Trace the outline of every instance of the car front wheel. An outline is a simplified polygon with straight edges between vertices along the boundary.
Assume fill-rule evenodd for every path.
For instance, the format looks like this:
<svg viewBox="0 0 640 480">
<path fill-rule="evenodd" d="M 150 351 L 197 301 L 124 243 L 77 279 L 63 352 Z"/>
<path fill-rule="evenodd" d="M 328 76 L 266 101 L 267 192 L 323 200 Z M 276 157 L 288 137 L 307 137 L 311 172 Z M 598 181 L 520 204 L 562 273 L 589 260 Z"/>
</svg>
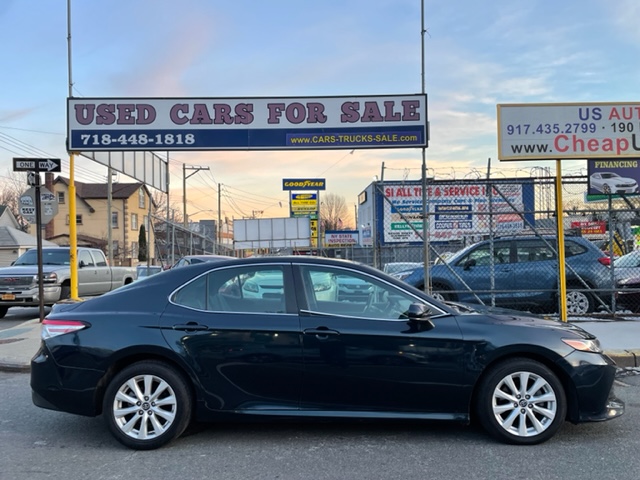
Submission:
<svg viewBox="0 0 640 480">
<path fill-rule="evenodd" d="M 166 364 L 155 361 L 143 361 L 130 365 L 115 376 L 106 389 L 104 400 L 104 417 L 109 430 L 120 443 L 132 449 L 149 450 L 161 447 L 181 435 L 188 425 L 191 417 L 192 401 L 186 382 L 180 374 Z"/>
<path fill-rule="evenodd" d="M 506 443 L 524 445 L 538 444 L 548 440 L 558 431 L 565 419 L 567 408 L 566 396 L 562 386 L 556 375 L 544 365 L 534 360 L 521 358 L 507 360 L 493 368 L 483 380 L 478 392 L 477 403 L 477 414 L 482 425 L 493 436 Z"/>
</svg>

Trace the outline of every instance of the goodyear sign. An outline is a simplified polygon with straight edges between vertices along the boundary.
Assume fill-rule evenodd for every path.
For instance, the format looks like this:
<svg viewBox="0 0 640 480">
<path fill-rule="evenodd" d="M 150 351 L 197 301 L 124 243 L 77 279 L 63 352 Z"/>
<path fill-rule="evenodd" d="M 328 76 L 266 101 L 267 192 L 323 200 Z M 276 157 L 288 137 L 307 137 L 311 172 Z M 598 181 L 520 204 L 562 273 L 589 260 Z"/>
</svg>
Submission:
<svg viewBox="0 0 640 480">
<path fill-rule="evenodd" d="M 302 190 L 326 190 L 326 179 L 283 179 L 283 191 Z"/>
</svg>

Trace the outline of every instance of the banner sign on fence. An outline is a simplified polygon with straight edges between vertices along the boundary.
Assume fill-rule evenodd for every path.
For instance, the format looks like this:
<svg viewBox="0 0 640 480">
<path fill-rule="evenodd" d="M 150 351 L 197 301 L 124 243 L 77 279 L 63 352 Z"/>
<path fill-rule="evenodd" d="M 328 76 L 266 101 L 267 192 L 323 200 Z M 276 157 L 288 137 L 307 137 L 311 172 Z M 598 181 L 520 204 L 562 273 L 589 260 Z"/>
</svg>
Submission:
<svg viewBox="0 0 640 480">
<path fill-rule="evenodd" d="M 429 232 L 431 241 L 437 242 L 459 240 L 469 236 L 486 235 L 492 230 L 503 235 L 521 232 L 525 227 L 525 222 L 519 212 L 527 212 L 524 218 L 533 223 L 534 192 L 532 183 L 510 183 L 492 184 L 493 189 L 490 208 L 487 184 L 466 184 L 462 185 L 442 184 L 433 184 L 428 187 Z M 422 188 L 418 182 L 404 183 L 384 182 L 383 192 L 388 201 L 383 201 L 380 226 L 383 230 L 382 242 L 386 244 L 422 242 L 421 237 L 416 232 L 422 235 L 423 225 Z M 409 221 L 414 228 L 412 229 L 405 219 Z"/>
<path fill-rule="evenodd" d="M 498 159 L 503 160 L 528 160 L 548 159 L 557 160 L 575 158 L 581 159 L 602 158 L 640 157 L 640 103 L 576 103 L 554 104 L 497 104 L 498 144 Z"/>
<path fill-rule="evenodd" d="M 344 97 L 214 98 L 67 98 L 68 150 L 73 151 L 130 151 L 235 150 L 351 149 L 362 148 L 401 148 L 427 146 L 427 96 L 419 95 L 358 96 Z"/>
<path fill-rule="evenodd" d="M 602 221 L 571 221 L 571 228 L 575 228 L 580 229 L 582 235 L 589 236 L 595 235 L 600 236 L 604 235 L 606 232 L 606 222 Z"/>
</svg>

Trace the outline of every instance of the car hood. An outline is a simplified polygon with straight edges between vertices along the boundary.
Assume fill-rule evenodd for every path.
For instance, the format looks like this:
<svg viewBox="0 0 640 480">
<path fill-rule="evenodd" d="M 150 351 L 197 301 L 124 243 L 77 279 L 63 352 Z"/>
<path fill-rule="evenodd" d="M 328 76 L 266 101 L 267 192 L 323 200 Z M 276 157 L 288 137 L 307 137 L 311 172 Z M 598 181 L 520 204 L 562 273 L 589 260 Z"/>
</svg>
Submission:
<svg viewBox="0 0 640 480">
<path fill-rule="evenodd" d="M 522 314 L 522 312 L 517 312 L 512 314 L 482 313 L 468 313 L 457 316 L 463 330 L 465 322 L 475 322 L 482 317 L 484 322 L 492 324 L 495 326 L 505 326 L 503 327 L 515 326 L 519 328 L 529 328 L 536 329 L 555 330 L 563 335 L 572 334 L 584 339 L 596 339 L 594 335 L 586 331 L 577 325 L 559 320 L 546 318 L 532 314 Z"/>
<path fill-rule="evenodd" d="M 24 266 L 14 266 L 2 268 L 0 271 L 0 276 L 28 275 L 36 275 L 38 272 L 38 265 L 26 265 Z M 69 266 L 55 265 L 43 265 L 42 268 L 43 272 L 46 273 L 62 269 L 69 268 Z"/>
</svg>

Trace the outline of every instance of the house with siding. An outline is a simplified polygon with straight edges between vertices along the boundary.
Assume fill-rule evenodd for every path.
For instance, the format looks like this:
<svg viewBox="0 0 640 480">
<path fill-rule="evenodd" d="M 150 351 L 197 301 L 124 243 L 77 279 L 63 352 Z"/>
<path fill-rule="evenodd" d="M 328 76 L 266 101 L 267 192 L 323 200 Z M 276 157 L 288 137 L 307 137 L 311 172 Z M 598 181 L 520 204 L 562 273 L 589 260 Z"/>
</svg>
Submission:
<svg viewBox="0 0 640 480">
<path fill-rule="evenodd" d="M 109 219 L 108 208 L 108 183 L 87 183 L 74 181 L 76 193 L 76 236 L 78 246 L 87 246 L 101 249 L 108 255 L 109 226 L 111 229 L 112 248 L 114 263 L 118 265 L 136 265 L 138 261 L 140 227 L 144 224 L 147 241 L 147 251 L 153 263 L 155 256 L 155 241 L 153 228 L 149 229 L 151 215 L 154 207 L 148 188 L 142 182 L 128 183 L 113 182 L 111 186 L 111 214 Z M 58 199 L 58 214 L 46 225 L 44 238 L 60 245 L 69 245 L 69 179 L 61 176 L 55 177 L 48 172 L 45 176 L 45 185 Z"/>
<path fill-rule="evenodd" d="M 20 225 L 8 207 L 0 205 L 0 267 L 8 266 L 27 250 L 37 247 L 37 240 L 36 236 L 26 233 L 20 229 Z M 54 242 L 50 242 L 43 239 L 42 242 L 43 246 L 55 246 Z"/>
</svg>

